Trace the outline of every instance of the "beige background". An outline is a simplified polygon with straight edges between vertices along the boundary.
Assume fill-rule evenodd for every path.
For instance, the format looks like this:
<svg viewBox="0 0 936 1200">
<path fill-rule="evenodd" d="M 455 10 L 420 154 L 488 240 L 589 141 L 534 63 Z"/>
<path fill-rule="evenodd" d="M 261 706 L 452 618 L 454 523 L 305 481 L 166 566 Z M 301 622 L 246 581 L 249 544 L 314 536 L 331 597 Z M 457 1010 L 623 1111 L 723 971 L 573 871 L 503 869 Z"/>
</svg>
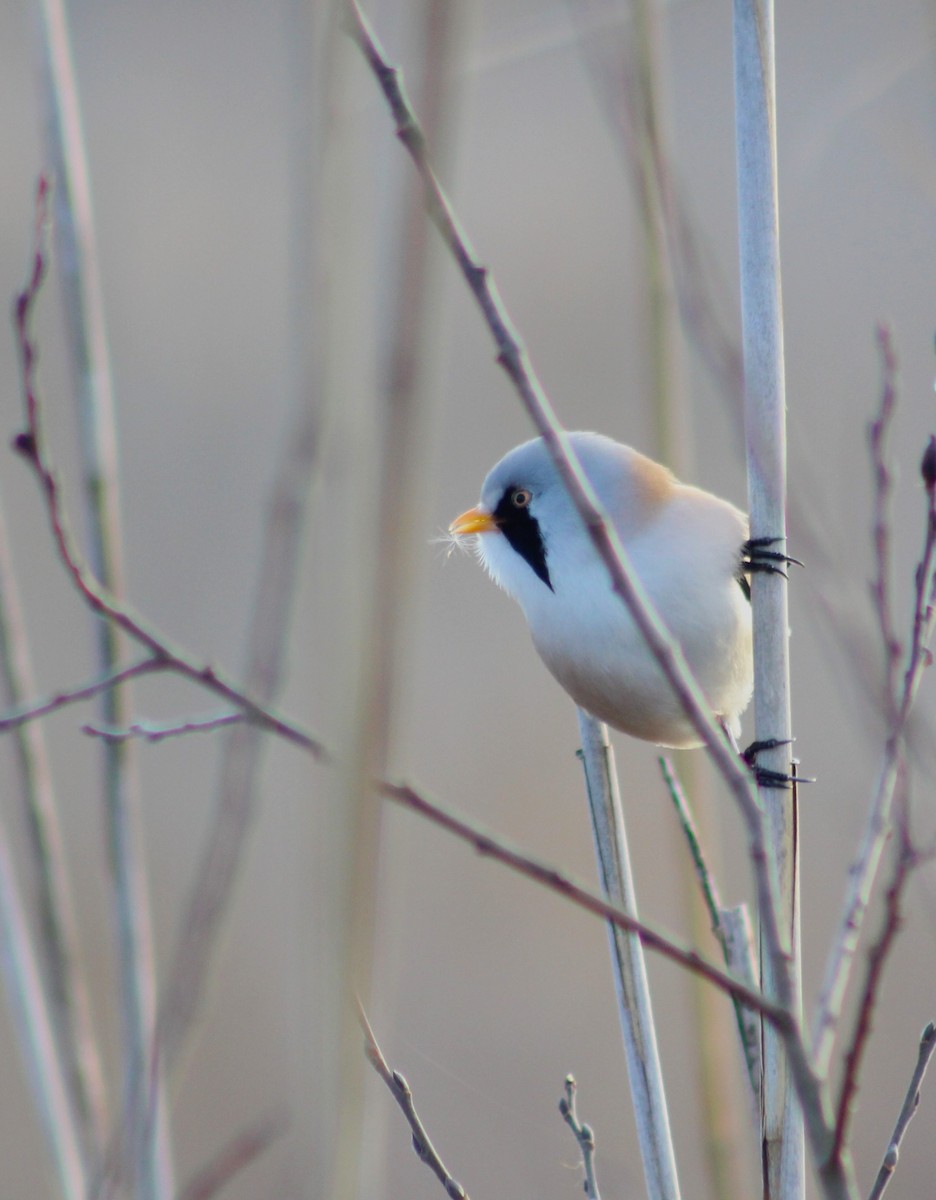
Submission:
<svg viewBox="0 0 936 1200">
<path fill-rule="evenodd" d="M 121 3 L 73 5 L 73 39 L 93 177 L 120 422 L 129 592 L 137 608 L 198 653 L 239 670 L 262 513 L 294 370 L 289 275 L 297 48 L 288 3 Z M 859 624 L 861 653 L 879 660 L 866 600 L 871 558 L 866 424 L 880 396 L 874 323 L 891 320 L 901 366 L 901 407 L 892 447 L 900 465 L 894 536 L 903 616 L 919 537 L 918 459 L 934 421 L 934 18 L 929 4 L 814 1 L 778 5 L 778 117 L 794 547 L 810 545 L 813 559 L 792 587 L 794 723 L 804 770 L 820 778 L 802 805 L 806 996 L 814 997 L 882 740 L 853 664 L 820 614 L 819 589 Z M 580 1194 L 575 1147 L 555 1108 L 567 1070 L 579 1078 L 581 1112 L 597 1129 L 599 1176 L 607 1197 L 642 1195 L 602 927 L 403 813 L 386 814 L 374 1019 L 389 1057 L 409 1078 L 438 1148 L 471 1195 L 556 1198 Z M 652 448 L 642 242 L 631 186 L 565 5 L 501 1 L 473 6 L 459 77 L 462 105 L 451 190 L 470 237 L 495 276 L 563 421 Z M 530 432 L 459 278 L 446 262 L 438 391 L 425 442 L 425 485 L 390 768 L 524 846 L 593 878 L 572 708 L 531 651 L 520 614 L 465 556 L 446 557 L 431 541 L 476 495 L 487 468 Z M 173 1092 L 180 1181 L 244 1124 L 285 1105 L 290 1132 L 224 1193 L 235 1198 L 322 1196 L 329 1110 L 318 1054 L 328 824 L 335 782 L 288 747 L 271 746 L 263 780 L 264 800 L 197 1043 Z M 701 2 L 667 5 L 663 53 L 676 168 L 728 328 L 737 326 L 730 6 Z M 286 706 L 331 740 L 349 685 L 339 632 L 357 547 L 347 518 L 359 469 L 351 417 L 338 416 L 317 495 Z M 854 1132 L 858 1173 L 866 1191 L 902 1099 L 921 1026 L 936 1015 L 936 894 L 931 870 L 916 875 L 875 1023 Z M 67 710 L 48 724 L 100 1034 L 116 1081 L 117 1016 L 95 749 L 77 729 L 88 714 Z M 219 742 L 195 739 L 141 748 L 147 847 L 160 959 L 167 957 L 211 806 Z M 43 164 L 32 6 L 9 0 L 0 7 L 0 293 L 10 299 L 26 274 L 34 179 Z M 52 556 L 31 478 L 8 452 L 0 470 L 43 691 L 77 683 L 92 674 L 87 617 Z M 360 280 L 375 309 L 345 333 L 367 359 L 395 301 L 393 242 L 402 159 L 371 79 L 356 64 L 347 83 L 360 129 Z M 687 871 L 650 748 L 621 739 L 618 750 L 643 914 L 682 934 L 681 881 Z M 686 985 L 677 970 L 651 963 L 685 1196 L 705 1197 Z M 0 1008 L 0 1198 L 56 1195 L 5 1008 Z M 695 354 L 684 358 L 692 480 L 745 503 L 739 422 Z M 370 1196 L 439 1196 L 438 1184 L 414 1158 L 400 1114 L 375 1086 Z M 72 484 L 74 432 L 53 286 L 40 321 L 44 382 L 55 454 Z M 892 1196 L 927 1196 L 936 1173 L 936 1083 L 930 1084 L 907 1140 Z M 729 900 L 748 894 L 737 820 L 716 787 L 703 803 L 726 832 L 722 891 Z M 212 701 L 178 685 L 137 689 L 140 716 L 207 713 Z M 414 68 L 404 4 L 382 3 L 373 15 L 393 57 Z M 15 433 L 20 416 L 11 336 L 0 356 L 0 441 Z M 932 830 L 932 769 L 913 783 L 921 840 Z M 931 680 L 920 699 L 932 720 Z"/>
</svg>

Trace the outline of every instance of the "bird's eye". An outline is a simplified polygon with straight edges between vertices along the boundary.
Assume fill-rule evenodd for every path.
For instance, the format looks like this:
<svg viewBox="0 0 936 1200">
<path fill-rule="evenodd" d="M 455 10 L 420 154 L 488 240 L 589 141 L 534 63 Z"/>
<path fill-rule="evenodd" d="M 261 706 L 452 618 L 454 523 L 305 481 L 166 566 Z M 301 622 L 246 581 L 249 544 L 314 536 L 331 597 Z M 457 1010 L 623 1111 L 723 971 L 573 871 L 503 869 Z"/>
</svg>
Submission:
<svg viewBox="0 0 936 1200">
<path fill-rule="evenodd" d="M 512 492 L 510 499 L 513 506 L 518 509 L 524 509 L 528 507 L 532 499 L 532 495 L 530 491 L 526 489 L 517 489 Z"/>
</svg>

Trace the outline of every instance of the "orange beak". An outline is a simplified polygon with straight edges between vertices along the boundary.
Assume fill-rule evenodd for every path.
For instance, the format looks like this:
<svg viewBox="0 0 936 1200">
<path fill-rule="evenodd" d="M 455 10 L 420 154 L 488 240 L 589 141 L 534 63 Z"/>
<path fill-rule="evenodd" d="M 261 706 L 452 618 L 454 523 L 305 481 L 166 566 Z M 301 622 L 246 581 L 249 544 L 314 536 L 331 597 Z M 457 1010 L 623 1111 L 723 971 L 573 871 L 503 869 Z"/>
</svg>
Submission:
<svg viewBox="0 0 936 1200">
<path fill-rule="evenodd" d="M 498 524 L 493 515 L 477 507 L 468 510 L 456 518 L 449 526 L 449 534 L 459 537 L 498 531 Z"/>
</svg>

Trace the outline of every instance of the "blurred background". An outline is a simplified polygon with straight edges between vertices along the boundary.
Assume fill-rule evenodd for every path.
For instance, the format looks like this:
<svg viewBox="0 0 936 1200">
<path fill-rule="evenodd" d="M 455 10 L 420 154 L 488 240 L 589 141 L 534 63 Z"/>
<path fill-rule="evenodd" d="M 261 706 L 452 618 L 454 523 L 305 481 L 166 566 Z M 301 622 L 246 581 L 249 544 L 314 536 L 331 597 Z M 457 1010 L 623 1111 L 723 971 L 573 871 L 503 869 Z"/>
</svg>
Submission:
<svg viewBox="0 0 936 1200">
<path fill-rule="evenodd" d="M 411 170 L 374 81 L 321 5 L 105 0 L 69 13 L 94 197 L 117 408 L 128 598 L 169 636 L 203 658 L 240 674 L 270 490 L 297 396 L 323 415 L 283 708 L 332 746 L 355 745 L 372 631 L 392 630 L 366 752 L 387 770 L 586 881 L 595 879 L 572 705 L 534 655 L 520 612 L 469 559 L 438 540 L 453 516 L 474 503 L 488 467 L 531 432 L 460 276 L 430 236 L 425 296 L 412 291 L 420 234 L 405 217 Z M 731 9 L 705 0 L 660 5 L 651 34 L 656 120 L 665 149 L 667 206 L 693 234 L 674 288 L 661 273 L 640 168 L 647 158 L 634 108 L 638 24 L 629 4 L 502 0 L 450 6 L 426 35 L 422 5 L 380 0 L 367 10 L 388 52 L 435 115 L 433 152 L 467 233 L 495 280 L 564 424 L 604 432 L 678 464 L 680 474 L 745 506 L 743 432 L 732 367 L 738 320 Z M 867 426 L 881 399 L 876 323 L 889 322 L 899 365 L 899 409 L 893 434 L 895 613 L 905 632 L 924 507 L 917 464 L 936 420 L 934 8 L 914 0 L 795 0 L 777 7 L 777 94 L 793 552 L 810 561 L 791 584 L 794 729 L 803 770 L 820 781 L 801 795 L 805 997 L 814 1000 L 881 755 L 880 646 L 868 594 L 873 563 Z M 407 1076 L 436 1147 L 470 1195 L 575 1196 L 581 1188 L 577 1149 L 556 1108 L 567 1071 L 578 1078 L 580 1113 L 597 1131 L 599 1179 L 606 1197 L 644 1194 L 602 924 L 487 861 L 407 812 L 382 812 L 369 1012 L 388 1060 Z M 335 1146 L 335 989 L 341 977 L 354 779 L 270 739 L 248 843 L 203 1008 L 171 1089 L 175 1169 L 180 1188 L 239 1131 L 273 1115 L 282 1132 L 223 1192 L 232 1198 L 326 1196 Z M 684 1195 L 756 1195 L 754 1141 L 727 1001 L 714 997 L 715 1094 L 702 1090 L 693 991 L 682 972 L 651 958 L 650 970 Z M 115 1105 L 120 1057 L 113 928 L 100 794 L 100 747 L 80 732 L 90 708 L 67 708 L 45 722 L 97 1032 Z M 854 1148 L 863 1192 L 871 1183 L 909 1079 L 921 1027 L 936 1016 L 936 878 L 927 866 L 914 875 L 877 1011 L 855 1119 Z M 137 749 L 157 967 L 169 961 L 210 826 L 225 740 L 199 734 Z M 22 0 L 0 5 L 0 290 L 11 302 L 29 269 L 36 178 L 46 165 L 37 12 Z M 42 695 L 94 676 L 90 617 L 56 561 L 31 473 L 10 451 L 0 455 L 0 485 Z M 695 937 L 685 901 L 692 873 L 651 748 L 620 737 L 616 744 L 642 916 L 684 939 Z M 0 1196 L 37 1198 L 59 1194 L 7 1007 L 0 1005 Z M 368 1076 L 363 1188 L 373 1197 L 439 1195 L 388 1092 Z M 36 323 L 49 438 L 80 537 L 76 426 L 54 274 Z M 740 822 L 698 753 L 687 769 L 726 903 L 751 896 Z M 891 1195 L 928 1195 L 936 1172 L 936 1083 L 907 1136 Z M 923 846 L 933 834 L 932 680 L 923 680 L 912 792 L 914 832 Z M 134 688 L 133 716 L 167 721 L 217 712 L 211 696 L 163 679 Z M 394 349 L 420 311 L 418 390 L 407 434 L 394 442 Z M 2 748 L 3 811 L 27 900 L 32 888 L 10 749 Z M 22 425 L 13 331 L 0 358 L 0 442 Z M 674 292 L 693 300 L 687 326 L 674 319 Z M 713 1182 L 711 1137 L 722 1147 L 720 1183 Z M 382 545 L 402 570 L 381 574 Z"/>
</svg>

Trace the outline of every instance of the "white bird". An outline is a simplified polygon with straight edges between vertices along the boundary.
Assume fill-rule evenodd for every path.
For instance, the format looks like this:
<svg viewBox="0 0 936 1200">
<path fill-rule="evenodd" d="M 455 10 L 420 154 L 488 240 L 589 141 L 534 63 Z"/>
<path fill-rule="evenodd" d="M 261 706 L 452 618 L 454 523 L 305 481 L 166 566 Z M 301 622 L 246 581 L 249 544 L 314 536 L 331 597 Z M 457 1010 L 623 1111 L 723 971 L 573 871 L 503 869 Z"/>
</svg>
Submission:
<svg viewBox="0 0 936 1200">
<path fill-rule="evenodd" d="M 475 551 L 493 580 L 522 606 L 535 647 L 549 670 L 578 705 L 620 731 L 668 747 L 695 747 L 702 743 L 621 598 L 612 591 L 609 577 L 558 474 L 546 445 L 539 437 L 514 448 L 491 470 L 483 484 L 479 505 L 463 513 L 449 527 L 455 538 L 474 537 Z M 637 576 L 683 653 L 713 711 L 736 738 L 740 730 L 740 716 L 750 701 L 753 683 L 751 607 L 746 573 L 754 569 L 780 570 L 784 556 L 748 542 L 748 518 L 730 502 L 678 481 L 671 471 L 628 446 L 596 433 L 580 432 L 569 435 L 583 469 L 625 547 Z"/>
</svg>

